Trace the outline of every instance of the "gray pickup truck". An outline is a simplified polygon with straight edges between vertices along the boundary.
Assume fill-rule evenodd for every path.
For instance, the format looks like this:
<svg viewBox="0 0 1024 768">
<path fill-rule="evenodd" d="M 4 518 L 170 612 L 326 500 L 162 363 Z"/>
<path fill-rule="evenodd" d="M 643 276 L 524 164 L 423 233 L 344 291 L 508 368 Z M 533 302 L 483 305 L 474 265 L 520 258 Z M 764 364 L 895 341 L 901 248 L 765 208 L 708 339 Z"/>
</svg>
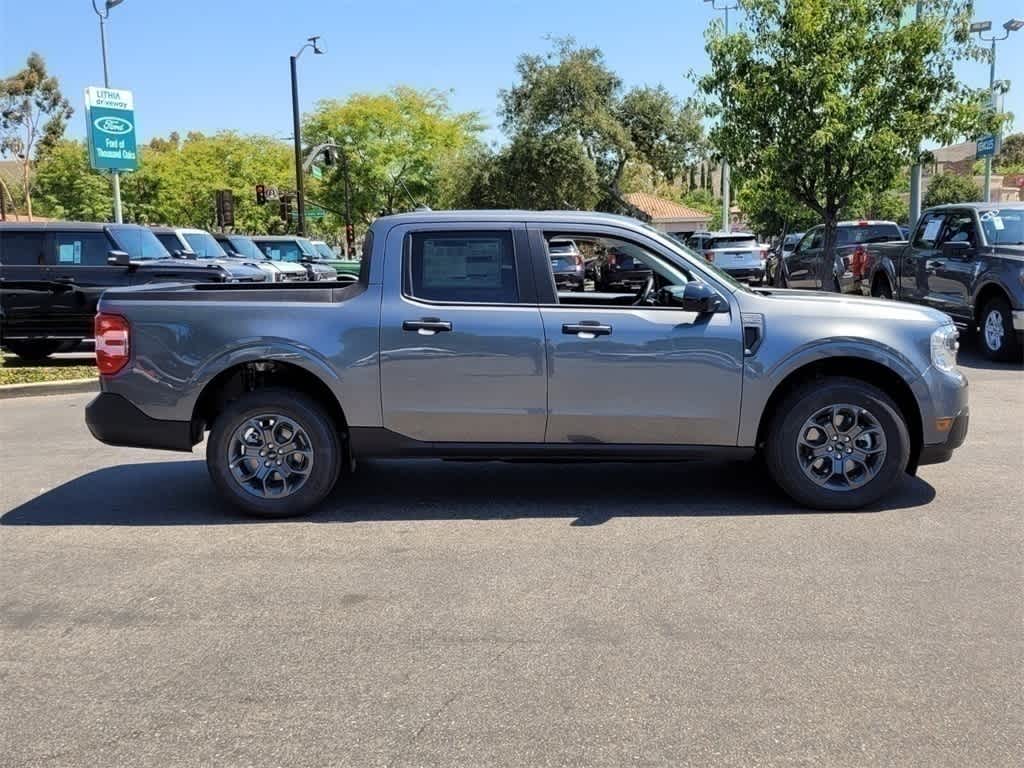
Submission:
<svg viewBox="0 0 1024 768">
<path fill-rule="evenodd" d="M 959 325 L 970 330 L 980 329 L 980 348 L 991 360 L 1019 361 L 1024 347 L 1024 203 L 965 203 L 935 207 L 924 211 L 909 242 L 866 245 L 854 260 L 851 292 L 922 304 L 945 312 Z"/>
<path fill-rule="evenodd" d="M 675 460 L 763 456 L 774 479 L 797 502 L 818 509 L 853 509 L 876 501 L 921 464 L 947 461 L 968 429 L 967 382 L 956 366 L 957 332 L 948 317 L 934 310 L 878 300 L 745 287 L 673 239 L 637 221 L 604 214 L 481 211 L 415 213 L 379 218 L 367 234 L 360 280 L 349 286 L 230 285 L 158 286 L 106 291 L 95 324 L 101 392 L 86 408 L 86 421 L 95 438 L 109 444 L 189 451 L 209 432 L 205 454 L 212 482 L 226 498 L 252 515 L 295 515 L 321 503 L 356 460 L 373 457 L 563 461 Z M 557 291 L 548 244 L 569 239 L 594 258 L 626 248 L 651 269 L 643 286 L 620 291 Z"/>
</svg>

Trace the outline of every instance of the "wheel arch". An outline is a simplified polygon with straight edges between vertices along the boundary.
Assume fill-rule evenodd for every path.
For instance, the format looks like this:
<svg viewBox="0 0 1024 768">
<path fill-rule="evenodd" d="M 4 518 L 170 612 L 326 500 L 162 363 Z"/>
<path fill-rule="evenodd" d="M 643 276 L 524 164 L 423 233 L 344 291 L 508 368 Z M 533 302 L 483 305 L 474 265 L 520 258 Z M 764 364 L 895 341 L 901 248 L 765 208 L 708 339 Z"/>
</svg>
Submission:
<svg viewBox="0 0 1024 768">
<path fill-rule="evenodd" d="M 767 432 L 777 410 L 788 395 L 808 382 L 831 377 L 840 377 L 859 380 L 877 387 L 891 397 L 899 408 L 907 426 L 911 441 L 911 448 L 907 471 L 912 473 L 916 470 L 923 443 L 923 421 L 920 405 L 908 381 L 893 368 L 875 359 L 846 355 L 821 358 L 804 363 L 789 372 L 772 391 L 760 416 L 756 436 L 756 446 L 761 450 L 767 438 Z"/>
<path fill-rule="evenodd" d="M 975 322 L 980 324 L 982 312 L 989 301 L 998 297 L 1005 299 L 1012 309 L 1012 303 L 1009 291 L 999 282 L 995 280 L 988 280 L 979 286 L 974 298 L 972 314 Z"/>
</svg>

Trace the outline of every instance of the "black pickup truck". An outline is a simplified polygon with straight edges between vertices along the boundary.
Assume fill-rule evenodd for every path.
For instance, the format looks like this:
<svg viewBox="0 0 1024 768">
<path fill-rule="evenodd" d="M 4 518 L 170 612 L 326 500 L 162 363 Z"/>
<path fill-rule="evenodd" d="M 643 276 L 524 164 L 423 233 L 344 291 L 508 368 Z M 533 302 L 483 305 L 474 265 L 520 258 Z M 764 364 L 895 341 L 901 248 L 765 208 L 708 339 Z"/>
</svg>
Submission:
<svg viewBox="0 0 1024 768">
<path fill-rule="evenodd" d="M 928 209 L 922 215 L 909 241 L 868 245 L 859 250 L 852 267 L 854 277 L 853 292 L 926 305 L 950 315 L 956 324 L 971 332 L 979 330 L 980 348 L 989 359 L 1001 361 L 1019 361 L 1024 344 L 1024 202 L 1004 203 L 951 204 Z"/>
</svg>

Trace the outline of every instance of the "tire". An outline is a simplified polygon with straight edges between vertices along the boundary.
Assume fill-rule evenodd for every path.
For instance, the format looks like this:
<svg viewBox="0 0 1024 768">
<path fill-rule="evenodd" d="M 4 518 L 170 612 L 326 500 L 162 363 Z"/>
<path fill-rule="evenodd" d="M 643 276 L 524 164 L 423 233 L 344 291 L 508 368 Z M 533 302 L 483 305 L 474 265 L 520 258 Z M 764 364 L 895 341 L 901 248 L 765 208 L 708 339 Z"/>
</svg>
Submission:
<svg viewBox="0 0 1024 768">
<path fill-rule="evenodd" d="M 788 281 L 784 267 L 780 264 L 777 270 L 775 283 L 777 287 L 785 289 L 788 288 Z"/>
<path fill-rule="evenodd" d="M 892 300 L 892 290 L 887 279 L 881 278 L 876 281 L 872 288 L 872 296 L 878 298 L 889 300 Z"/>
<path fill-rule="evenodd" d="M 770 424 L 765 447 L 765 458 L 770 474 L 782 490 L 799 504 L 811 508 L 825 510 L 848 510 L 861 508 L 878 500 L 893 488 L 907 468 L 910 454 L 910 438 L 906 423 L 898 407 L 890 397 L 876 387 L 860 380 L 842 377 L 830 377 L 809 382 L 786 397 L 777 410 Z M 849 417 L 856 420 L 843 431 L 850 432 L 855 428 L 866 427 L 860 435 L 845 443 L 841 431 L 830 439 L 827 426 L 818 433 L 823 437 L 820 448 L 845 445 L 856 450 L 849 457 L 840 449 L 841 459 L 833 460 L 831 452 L 811 460 L 812 447 L 799 441 L 811 435 L 814 427 L 808 428 L 821 413 L 827 420 L 834 407 L 841 419 L 839 425 L 850 425 Z M 826 482 L 814 482 L 810 474 L 826 478 Z M 842 475 L 834 472 L 837 460 L 843 468 Z M 878 430 L 884 438 L 879 452 Z M 860 464 L 858 456 L 868 457 Z M 850 483 L 850 476 L 861 484 Z M 814 469 L 815 462 L 821 465 L 819 470 Z M 835 434 L 836 421 L 831 420 Z"/>
<path fill-rule="evenodd" d="M 223 497 L 246 514 L 266 518 L 296 516 L 310 511 L 323 501 L 337 483 L 342 461 L 341 439 L 329 414 L 311 398 L 295 390 L 284 388 L 268 388 L 251 392 L 232 402 L 216 418 L 212 426 L 207 446 L 207 467 L 214 485 Z M 281 455 L 267 454 L 267 445 L 276 450 L 281 444 L 296 447 L 295 451 Z M 247 445 L 251 458 L 233 461 Z M 253 476 L 245 483 L 239 478 L 251 472 Z M 269 470 L 265 479 L 258 477 L 268 466 Z M 251 443 L 245 439 L 247 431 L 253 434 Z M 273 498 L 274 492 L 288 492 Z"/>
<path fill-rule="evenodd" d="M 1021 348 L 1012 323 L 1012 312 L 1008 301 L 1003 296 L 995 296 L 986 303 L 980 317 L 980 326 L 978 337 L 983 354 L 990 360 L 1004 362 L 1021 360 Z"/>
<path fill-rule="evenodd" d="M 60 348 L 63 342 L 56 340 L 24 340 L 6 341 L 4 345 L 10 351 L 26 362 L 37 362 L 46 359 Z"/>
</svg>

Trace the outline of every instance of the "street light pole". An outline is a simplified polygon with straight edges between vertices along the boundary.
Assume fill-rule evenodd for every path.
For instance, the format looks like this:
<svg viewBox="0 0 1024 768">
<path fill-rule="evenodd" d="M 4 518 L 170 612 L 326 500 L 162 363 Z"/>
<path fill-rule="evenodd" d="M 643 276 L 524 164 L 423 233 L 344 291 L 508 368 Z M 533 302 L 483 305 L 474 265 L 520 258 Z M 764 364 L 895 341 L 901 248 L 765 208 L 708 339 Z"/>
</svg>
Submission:
<svg viewBox="0 0 1024 768">
<path fill-rule="evenodd" d="M 323 53 L 318 44 L 319 36 L 311 36 L 303 47 L 294 55 L 290 56 L 290 68 L 293 120 L 293 131 L 296 177 L 297 219 L 297 234 L 301 236 L 305 234 L 304 177 L 301 145 L 301 120 L 299 108 L 297 73 L 297 61 L 306 48 L 312 48 L 313 52 L 318 55 Z"/>
<path fill-rule="evenodd" d="M 97 5 L 98 0 L 92 0 L 93 8 L 99 19 L 104 82 L 104 87 L 110 89 L 107 56 L 107 49 L 105 35 L 105 22 L 109 16 L 110 10 L 123 2 L 123 0 L 105 0 L 102 9 Z M 112 182 L 114 217 L 116 223 L 123 223 L 119 174 L 118 170 L 112 170 Z"/>
<path fill-rule="evenodd" d="M 725 233 L 731 232 L 730 189 L 730 171 L 727 158 L 722 157 L 721 178 L 722 206 L 722 228 Z M 717 5 L 717 0 L 704 0 L 704 2 L 711 3 L 714 9 L 724 11 L 724 34 L 729 35 L 729 11 L 739 9 L 739 1 L 730 4 L 728 0 L 721 6 Z"/>
<path fill-rule="evenodd" d="M 920 162 L 921 148 L 920 143 L 917 144 L 914 161 L 910 171 L 910 186 L 909 201 L 908 224 L 909 228 L 914 229 L 921 212 L 921 166 Z M 916 21 L 920 21 L 923 10 L 923 0 L 919 0 L 916 4 Z"/>
<path fill-rule="evenodd" d="M 983 33 L 992 29 L 991 21 L 977 22 L 971 24 L 970 31 L 976 33 L 981 41 L 990 43 L 990 79 L 989 88 L 992 110 L 996 109 L 995 77 L 996 67 L 996 43 L 1008 38 L 1011 33 L 1024 28 L 1024 20 L 1013 18 L 1003 24 L 1004 33 L 1000 36 L 992 35 L 986 37 Z M 984 194 L 984 202 L 991 202 L 991 182 L 993 157 L 990 155 L 985 158 Z"/>
</svg>

